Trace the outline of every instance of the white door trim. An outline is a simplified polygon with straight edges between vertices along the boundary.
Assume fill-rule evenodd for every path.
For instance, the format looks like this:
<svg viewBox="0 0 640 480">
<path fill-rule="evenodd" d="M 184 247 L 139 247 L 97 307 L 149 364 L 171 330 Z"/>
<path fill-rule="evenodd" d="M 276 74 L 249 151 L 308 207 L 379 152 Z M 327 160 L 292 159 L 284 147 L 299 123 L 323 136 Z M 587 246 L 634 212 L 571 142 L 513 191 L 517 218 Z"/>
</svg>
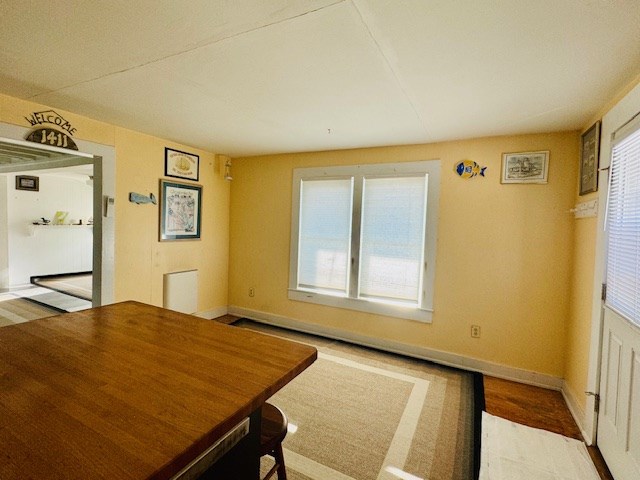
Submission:
<svg viewBox="0 0 640 480">
<path fill-rule="evenodd" d="M 115 147 L 82 140 L 74 139 L 80 151 L 94 155 L 94 169 L 99 162 L 101 167 L 99 175 L 94 171 L 97 180 L 102 177 L 101 185 L 94 184 L 94 194 L 102 198 L 94 198 L 94 215 L 96 219 L 99 212 L 101 216 L 100 233 L 94 227 L 94 236 L 101 235 L 101 256 L 99 264 L 101 269 L 100 276 L 101 289 L 97 304 L 94 297 L 94 306 L 110 304 L 114 302 L 115 290 L 115 216 L 108 217 L 104 215 L 103 201 L 107 197 L 115 198 Z M 16 140 L 23 140 L 31 129 L 15 125 L 0 122 L 0 136 Z M 100 253 L 94 250 L 94 256 Z M 94 258 L 94 267 L 97 262 Z"/>
</svg>

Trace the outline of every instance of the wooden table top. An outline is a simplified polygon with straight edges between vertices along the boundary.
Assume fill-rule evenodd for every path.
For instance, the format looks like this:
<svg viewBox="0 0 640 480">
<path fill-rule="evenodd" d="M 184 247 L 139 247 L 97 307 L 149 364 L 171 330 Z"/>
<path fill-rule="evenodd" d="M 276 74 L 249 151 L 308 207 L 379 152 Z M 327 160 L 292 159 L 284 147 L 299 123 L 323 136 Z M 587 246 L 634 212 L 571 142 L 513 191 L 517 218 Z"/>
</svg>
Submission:
<svg viewBox="0 0 640 480">
<path fill-rule="evenodd" d="M 311 364 L 318 356 L 314 347 L 135 302 L 125 302 L 79 312 L 61 315 L 0 328 L 0 480 L 88 479 L 168 479 Z"/>
</svg>

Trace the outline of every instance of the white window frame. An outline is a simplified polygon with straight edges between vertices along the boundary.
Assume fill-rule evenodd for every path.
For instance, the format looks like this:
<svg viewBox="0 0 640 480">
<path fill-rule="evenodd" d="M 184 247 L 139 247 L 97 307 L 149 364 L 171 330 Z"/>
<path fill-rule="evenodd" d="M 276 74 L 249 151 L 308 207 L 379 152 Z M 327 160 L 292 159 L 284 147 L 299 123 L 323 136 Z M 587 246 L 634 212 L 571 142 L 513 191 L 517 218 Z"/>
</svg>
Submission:
<svg viewBox="0 0 640 480">
<path fill-rule="evenodd" d="M 306 168 L 293 169 L 291 242 L 288 299 L 317 304 L 430 323 L 432 319 L 436 253 L 438 209 L 440 185 L 440 160 L 394 163 Z M 427 203 L 421 302 L 419 306 L 409 306 L 391 302 L 384 302 L 348 296 L 338 296 L 320 293 L 310 290 L 297 288 L 301 186 L 301 181 L 308 180 L 350 178 L 354 179 L 351 243 L 351 273 L 349 283 L 350 296 L 357 291 L 358 278 L 362 188 L 364 178 L 421 175 L 427 175 Z"/>
<path fill-rule="evenodd" d="M 606 280 L 607 292 L 605 305 L 636 327 L 640 327 L 640 306 L 638 302 L 638 293 L 640 289 L 637 252 L 637 240 L 634 236 L 634 227 L 637 221 L 637 201 L 630 180 L 636 178 L 629 176 L 635 174 L 634 167 L 637 167 L 637 157 L 633 157 L 633 164 L 628 160 L 624 163 L 616 155 L 619 145 L 634 135 L 636 142 L 640 130 L 640 113 L 612 135 L 611 158 L 605 226 L 608 236 Z M 638 143 L 633 143 L 633 152 L 638 153 Z M 617 244 L 619 248 L 613 248 Z"/>
</svg>

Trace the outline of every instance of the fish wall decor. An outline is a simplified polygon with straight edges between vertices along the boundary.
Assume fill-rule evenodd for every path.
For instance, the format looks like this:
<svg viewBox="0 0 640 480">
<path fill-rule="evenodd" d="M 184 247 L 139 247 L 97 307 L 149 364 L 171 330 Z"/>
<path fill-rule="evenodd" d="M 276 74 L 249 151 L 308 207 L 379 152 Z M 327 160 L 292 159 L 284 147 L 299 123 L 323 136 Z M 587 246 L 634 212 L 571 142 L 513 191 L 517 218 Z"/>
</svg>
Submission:
<svg viewBox="0 0 640 480">
<path fill-rule="evenodd" d="M 460 177 L 465 178 L 472 178 L 478 175 L 485 177 L 485 171 L 487 167 L 482 167 L 474 161 L 468 160 L 464 160 L 459 162 L 455 165 L 454 170 Z"/>
<path fill-rule="evenodd" d="M 157 203 L 156 198 L 152 192 L 149 196 L 145 196 L 141 194 L 133 192 L 130 192 L 129 197 L 129 201 L 133 203 L 140 204 L 146 204 L 150 203 L 156 205 Z"/>
</svg>

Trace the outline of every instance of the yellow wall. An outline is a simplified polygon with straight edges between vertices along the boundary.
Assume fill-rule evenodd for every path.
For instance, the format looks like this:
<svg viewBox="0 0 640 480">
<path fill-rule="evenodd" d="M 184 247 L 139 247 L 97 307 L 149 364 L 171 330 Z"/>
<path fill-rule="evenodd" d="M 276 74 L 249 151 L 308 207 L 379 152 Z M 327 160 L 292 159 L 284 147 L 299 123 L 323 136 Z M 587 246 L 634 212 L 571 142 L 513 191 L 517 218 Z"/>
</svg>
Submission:
<svg viewBox="0 0 640 480">
<path fill-rule="evenodd" d="M 116 187 L 118 202 L 116 213 L 116 296 L 117 300 L 134 299 L 161 306 L 163 299 L 163 274 L 168 272 L 199 269 L 199 299 L 198 312 L 227 306 L 228 252 L 229 230 L 229 186 L 220 173 L 219 159 L 213 154 L 121 128 L 116 128 L 115 140 L 116 150 Z M 151 191 L 159 198 L 159 179 L 164 176 L 164 147 L 188 151 L 200 156 L 200 176 L 198 184 L 203 185 L 201 241 L 180 241 L 158 242 L 159 206 L 137 205 L 127 201 L 129 192 L 136 192 L 148 195 Z"/>
<path fill-rule="evenodd" d="M 596 219 L 574 220 L 568 209 L 597 195 L 578 197 L 579 132 L 489 138 L 426 145 L 234 159 L 231 201 L 228 182 L 222 180 L 223 157 L 56 109 L 77 128 L 76 138 L 116 147 L 116 300 L 134 299 L 158 305 L 162 304 L 162 275 L 169 271 L 198 268 L 200 273 L 199 312 L 233 305 L 376 337 L 432 348 L 566 378 L 566 388 L 584 409 L 591 328 Z M 425 324 L 287 300 L 292 169 L 297 167 L 419 160 L 441 158 L 443 167 L 433 324 Z M 197 153 L 201 158 L 200 183 L 204 186 L 202 240 L 198 242 L 159 242 L 157 206 L 138 206 L 128 202 L 129 191 L 159 194 L 159 178 L 163 177 L 164 146 Z M 502 152 L 551 150 L 549 185 L 500 185 L 499 176 Z M 49 107 L 0 94 L 0 122 L 28 127 L 25 116 Z M 464 181 L 452 173 L 454 163 L 468 158 L 488 167 L 486 177 Z M 638 77 L 606 105 L 585 128 L 602 116 L 640 81 Z M 482 325 L 482 339 L 470 339 L 469 325 Z M 257 290 L 254 299 L 247 296 L 250 286 Z"/>
<path fill-rule="evenodd" d="M 565 364 L 565 387 L 576 401 L 584 413 L 586 398 L 584 393 L 587 389 L 587 380 L 591 330 L 594 268 L 597 221 L 595 217 L 576 220 L 575 237 L 570 313 L 567 325 L 567 346 Z M 580 197 L 576 204 L 596 197 Z"/>
<path fill-rule="evenodd" d="M 234 159 L 231 199 L 231 221 L 229 299 L 231 305 L 351 332 L 449 352 L 558 377 L 563 375 L 570 287 L 574 220 L 568 210 L 573 207 L 578 151 L 578 132 L 488 138 L 424 145 L 270 156 Z M 298 167 L 425 160 L 441 158 L 442 170 L 433 322 L 428 324 L 287 300 L 291 211 L 292 169 Z M 501 185 L 500 178 L 502 152 L 550 150 L 550 171 L 548 185 Z M 452 171 L 456 162 L 469 159 L 487 167 L 487 178 L 461 179 Z M 482 326 L 482 337 L 477 340 L 470 337 L 470 324 Z M 249 287 L 255 288 L 255 297 L 248 297 Z"/>
<path fill-rule="evenodd" d="M 594 216 L 575 220 L 573 252 L 572 262 L 573 266 L 570 295 L 570 308 L 567 323 L 567 346 L 565 354 L 565 389 L 581 410 L 580 414 L 584 413 L 586 405 L 586 397 L 584 393 L 587 389 L 587 381 L 589 362 L 591 331 L 593 289 L 596 247 L 596 238 L 597 220 Z M 598 193 L 594 192 L 583 196 L 579 196 L 579 169 L 580 159 L 578 154 L 576 161 L 578 171 L 574 187 L 575 204 L 598 199 Z M 589 128 L 593 124 L 589 124 L 585 129 Z M 578 138 L 578 150 L 580 141 Z"/>
<path fill-rule="evenodd" d="M 580 408 L 584 411 L 586 406 L 586 397 L 584 393 L 587 389 L 587 382 L 589 366 L 590 342 L 591 335 L 593 295 L 600 292 L 593 292 L 596 249 L 597 218 L 576 219 L 573 259 L 573 267 L 570 314 L 567 326 L 567 347 L 565 363 L 565 387 L 569 392 Z M 598 120 L 602 118 L 626 95 L 635 87 L 640 84 L 640 75 L 626 86 L 609 102 L 600 111 L 584 128 L 585 131 Z M 579 175 L 576 180 L 574 187 L 575 197 L 575 203 L 580 203 L 598 198 L 598 192 L 579 197 Z M 601 157 L 609 154 L 609 152 L 601 152 Z M 606 207 L 601 204 L 600 209 Z M 579 164 L 579 158 L 575 161 Z"/>
<path fill-rule="evenodd" d="M 228 290 L 229 184 L 222 177 L 220 165 L 224 157 L 158 138 L 100 122 L 58 109 L 54 109 L 78 129 L 73 138 L 114 146 L 116 154 L 115 300 L 119 301 L 131 299 L 162 306 L 163 273 L 197 268 L 199 272 L 199 292 L 198 311 L 203 312 L 226 307 Z M 159 179 L 164 176 L 164 146 L 200 154 L 200 183 L 203 187 L 202 224 L 201 241 L 162 242 L 158 240 L 159 205 L 136 205 L 128 201 L 129 191 L 148 195 L 151 191 L 159 199 Z M 51 108 L 0 94 L 0 122 L 30 127 L 24 116 Z"/>
</svg>

